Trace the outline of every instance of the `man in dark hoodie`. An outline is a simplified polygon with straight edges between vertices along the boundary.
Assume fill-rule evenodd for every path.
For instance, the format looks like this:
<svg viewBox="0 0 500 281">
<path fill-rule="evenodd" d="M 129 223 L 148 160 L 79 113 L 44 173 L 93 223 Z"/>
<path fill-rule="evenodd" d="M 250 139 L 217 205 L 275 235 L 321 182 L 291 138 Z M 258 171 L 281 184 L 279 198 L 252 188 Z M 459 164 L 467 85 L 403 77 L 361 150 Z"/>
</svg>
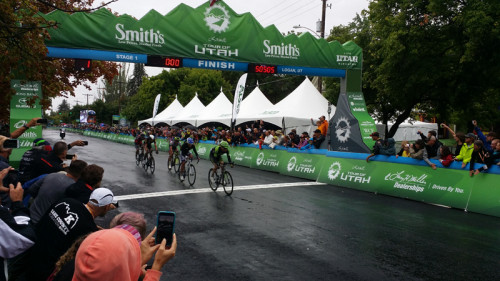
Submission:
<svg viewBox="0 0 500 281">
<path fill-rule="evenodd" d="M 76 199 L 81 202 L 84 203 L 88 202 L 90 195 L 96 188 L 100 187 L 103 176 L 104 170 L 103 168 L 94 164 L 92 164 L 85 167 L 79 180 L 75 183 L 71 185 L 67 188 L 65 193 L 65 197 Z"/>
</svg>

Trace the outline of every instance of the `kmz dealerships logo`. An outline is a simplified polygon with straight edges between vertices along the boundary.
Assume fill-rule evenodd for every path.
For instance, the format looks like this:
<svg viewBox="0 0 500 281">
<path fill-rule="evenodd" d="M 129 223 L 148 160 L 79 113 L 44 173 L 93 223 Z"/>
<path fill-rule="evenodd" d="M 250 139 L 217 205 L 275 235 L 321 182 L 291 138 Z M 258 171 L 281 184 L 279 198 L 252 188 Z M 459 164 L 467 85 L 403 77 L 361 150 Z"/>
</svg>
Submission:
<svg viewBox="0 0 500 281">
<path fill-rule="evenodd" d="M 339 141 L 339 142 L 343 143 L 347 142 L 350 137 L 351 133 L 351 127 L 349 122 L 347 118 L 343 117 L 341 117 L 336 121 L 335 132 L 336 136 Z"/>
<path fill-rule="evenodd" d="M 230 17 L 228 11 L 220 4 L 215 4 L 207 8 L 204 14 L 205 16 L 204 20 L 209 29 L 217 33 L 221 33 L 226 31 L 229 26 L 230 22 Z"/>
<path fill-rule="evenodd" d="M 339 176 L 341 169 L 341 164 L 338 162 L 333 162 L 329 169 L 328 173 L 328 177 L 330 180 L 334 180 Z"/>
</svg>

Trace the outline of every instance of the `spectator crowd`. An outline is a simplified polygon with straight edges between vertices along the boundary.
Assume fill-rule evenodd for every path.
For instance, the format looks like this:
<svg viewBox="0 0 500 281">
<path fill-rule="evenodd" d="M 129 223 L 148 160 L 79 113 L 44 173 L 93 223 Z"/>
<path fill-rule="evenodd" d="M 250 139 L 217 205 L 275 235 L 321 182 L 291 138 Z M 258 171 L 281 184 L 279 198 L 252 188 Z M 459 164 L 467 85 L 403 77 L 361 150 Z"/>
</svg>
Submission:
<svg viewBox="0 0 500 281">
<path fill-rule="evenodd" d="M 167 246 L 165 239 L 156 245 L 154 237 L 156 228 L 146 236 L 146 221 L 142 214 L 128 212 L 114 216 L 108 229 L 96 225 L 95 218 L 104 216 L 119 206 L 111 189 L 100 186 L 104 176 L 104 168 L 79 159 L 76 154 L 68 154 L 69 150 L 77 146 L 84 147 L 86 142 L 78 140 L 68 144 L 60 140 L 52 145 L 42 138 L 34 139 L 32 149 L 24 153 L 18 170 L 14 170 L 9 164 L 9 158 L 13 148 L 3 147 L 7 139 L 18 137 L 29 128 L 37 125 L 37 117 L 24 126 L 7 136 L 0 135 L 0 260 L 2 264 L 0 268 L 0 280 L 41 280 L 117 280 L 159 280 L 162 274 L 161 270 L 168 261 L 175 256 L 177 241 L 174 233 L 172 246 Z M 152 260 L 150 269 L 146 270 L 146 265 Z"/>
</svg>

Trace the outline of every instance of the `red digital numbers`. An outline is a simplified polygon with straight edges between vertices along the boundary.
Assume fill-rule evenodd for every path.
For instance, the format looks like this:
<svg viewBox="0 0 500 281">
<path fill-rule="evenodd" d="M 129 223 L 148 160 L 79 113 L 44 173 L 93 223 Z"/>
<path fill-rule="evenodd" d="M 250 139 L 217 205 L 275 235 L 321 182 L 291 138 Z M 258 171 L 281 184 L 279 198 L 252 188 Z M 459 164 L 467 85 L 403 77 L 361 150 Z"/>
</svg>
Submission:
<svg viewBox="0 0 500 281">
<path fill-rule="evenodd" d="M 278 73 L 277 72 L 277 66 L 275 65 L 267 65 L 250 63 L 248 69 L 249 72 L 252 73 L 274 74 Z"/>
<path fill-rule="evenodd" d="M 167 67 L 176 67 L 176 68 L 180 67 L 180 59 L 178 58 L 165 58 L 165 64 L 163 64 Z"/>
<path fill-rule="evenodd" d="M 183 59 L 179 57 L 155 56 L 157 55 L 148 55 L 147 57 L 147 61 L 146 66 L 166 67 L 171 68 L 178 68 L 183 67 Z"/>
</svg>

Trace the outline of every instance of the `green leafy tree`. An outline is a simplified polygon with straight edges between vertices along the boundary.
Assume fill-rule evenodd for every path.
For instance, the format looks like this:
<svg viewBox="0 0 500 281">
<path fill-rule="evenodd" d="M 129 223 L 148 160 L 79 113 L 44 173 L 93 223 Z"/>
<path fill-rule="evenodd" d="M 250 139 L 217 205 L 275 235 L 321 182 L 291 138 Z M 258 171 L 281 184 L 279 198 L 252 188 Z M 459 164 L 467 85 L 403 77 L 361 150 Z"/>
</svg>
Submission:
<svg viewBox="0 0 500 281">
<path fill-rule="evenodd" d="M 375 57 L 373 71 L 367 82 L 377 90 L 376 102 L 381 106 L 384 121 L 395 117 L 395 123 L 388 136 L 394 135 L 398 125 L 408 118 L 416 106 L 429 109 L 429 113 L 440 114 L 442 119 L 447 120 L 452 109 L 462 111 L 462 119 L 469 119 L 476 114 L 475 105 L 483 102 L 486 98 L 496 97 L 496 106 L 491 107 L 496 110 L 500 99 L 498 93 L 499 83 L 498 52 L 494 50 L 500 43 L 500 28 L 499 15 L 500 1 L 445 1 L 437 0 L 425 1 L 405 0 L 395 1 L 383 0 L 370 3 L 370 20 L 372 24 L 374 37 L 370 45 Z"/>
<path fill-rule="evenodd" d="M 143 78 L 147 76 L 146 72 L 145 71 L 145 65 L 140 63 L 136 63 L 135 65 L 134 63 L 134 68 L 132 76 L 129 80 L 127 86 L 127 96 L 131 96 L 135 95 L 138 91 L 143 81 Z"/>
<path fill-rule="evenodd" d="M 100 76 L 110 81 L 117 72 L 115 64 L 111 62 L 95 61 L 91 74 L 74 71 L 74 59 L 50 59 L 46 57 L 47 51 L 45 41 L 48 37 L 48 29 L 58 27 L 58 23 L 46 21 L 37 15 L 39 12 L 46 13 L 57 9 L 71 13 L 83 11 L 92 6 L 93 0 L 79 1 L 75 0 L 61 1 L 37 1 L 3 0 L 0 4 L 0 90 L 0 108 L 9 109 L 11 96 L 15 93 L 10 87 L 11 79 L 22 79 L 42 82 L 42 95 L 40 103 L 46 110 L 51 104 L 51 98 L 63 95 L 67 93 L 74 96 L 74 88 L 79 85 L 90 87 L 90 83 L 95 83 Z M 4 109 L 0 113 L 1 118 L 7 118 L 9 111 Z"/>
</svg>

